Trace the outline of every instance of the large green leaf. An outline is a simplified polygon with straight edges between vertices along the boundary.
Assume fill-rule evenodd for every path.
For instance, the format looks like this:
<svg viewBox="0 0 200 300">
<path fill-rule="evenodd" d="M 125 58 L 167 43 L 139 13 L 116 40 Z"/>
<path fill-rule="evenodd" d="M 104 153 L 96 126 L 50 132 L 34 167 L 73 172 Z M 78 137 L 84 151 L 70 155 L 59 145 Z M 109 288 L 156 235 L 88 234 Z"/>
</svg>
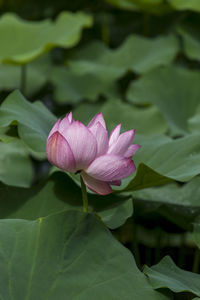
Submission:
<svg viewBox="0 0 200 300">
<path fill-rule="evenodd" d="M 53 67 L 49 80 L 53 83 L 55 89 L 54 92 L 54 96 L 56 101 L 61 104 L 70 103 L 74 104 L 80 101 L 85 99 L 92 100 L 96 100 L 99 95 L 108 95 L 113 97 L 117 97 L 117 89 L 114 83 L 107 82 L 106 80 L 102 80 L 90 74 L 86 75 L 79 75 L 75 74 L 66 67 L 62 66 L 62 67 Z"/>
<path fill-rule="evenodd" d="M 144 272 L 148 277 L 150 281 L 150 282 L 155 289 L 162 288 L 168 288 L 174 292 L 190 292 L 194 294 L 195 295 L 200 296 L 200 275 L 180 269 L 181 268 L 177 267 L 169 256 L 163 258 L 161 262 L 160 262 L 156 265 L 150 268 L 146 266 L 145 265 Z"/>
<path fill-rule="evenodd" d="M 34 220 L 40 217 L 44 217 L 56 212 L 59 212 L 63 210 L 75 209 L 79 211 L 83 209 L 81 190 L 72 180 L 69 176 L 62 172 L 56 172 L 44 183 L 40 183 L 39 185 L 26 189 L 9 187 L 2 185 L 0 189 L 0 196 L 1 200 L 0 205 L 0 218 L 19 218 L 31 220 Z M 116 195 L 100 196 L 93 194 L 88 194 L 89 200 L 89 210 L 98 214 L 106 225 L 111 228 L 116 228 L 120 226 L 125 222 L 127 218 L 131 216 L 133 212 L 132 201 L 131 196 L 124 196 L 124 197 Z"/>
<path fill-rule="evenodd" d="M 15 91 L 9 95 L 2 104 L 0 108 L 0 127 L 7 126 L 12 123 L 14 125 L 17 121 L 18 127 L 18 131 L 19 135 L 26 144 L 35 154 L 44 156 L 46 140 L 49 132 L 56 120 L 55 116 L 40 102 L 31 103 L 27 101 L 19 91 Z"/>
<path fill-rule="evenodd" d="M 11 139 L 10 141 L 6 142 L 0 142 L 0 181 L 1 181 L 9 185 L 24 187 L 28 187 L 31 184 L 33 176 L 33 171 L 31 162 L 28 156 L 28 153 L 21 141 L 18 139 Z"/>
<path fill-rule="evenodd" d="M 104 80 L 115 80 L 121 77 L 128 71 L 134 71 L 138 73 L 144 73 L 160 65 L 167 65 L 172 62 L 176 55 L 178 50 L 178 46 L 176 38 L 171 35 L 164 37 L 158 37 L 151 39 L 135 35 L 130 35 L 120 47 L 114 50 L 109 49 L 103 44 L 99 42 L 93 42 L 77 52 L 74 56 L 74 59 L 68 62 L 69 66 L 77 73 L 81 75 L 86 74 L 94 74 Z"/>
<path fill-rule="evenodd" d="M 122 101 L 115 99 L 117 100 L 110 100 L 100 106 L 95 104 L 88 106 L 88 104 L 83 104 L 79 106 L 74 110 L 74 114 L 75 118 L 79 119 L 87 123 L 88 123 L 91 117 L 96 113 L 100 111 L 103 113 L 106 123 L 108 130 L 112 130 L 114 127 L 120 123 L 122 123 L 122 130 L 129 130 L 133 128 L 136 130 L 136 137 L 138 133 L 139 134 L 148 136 L 152 136 L 161 134 L 167 132 L 167 125 L 164 119 L 158 110 L 155 106 L 149 108 L 141 109 L 127 103 L 123 103 Z M 93 112 L 88 114 L 89 109 Z M 148 121 L 151 120 L 151 122 Z"/>
<path fill-rule="evenodd" d="M 0 20 L 0 33 L 1 39 L 0 62 L 7 63 L 24 64 L 31 61 L 55 47 L 62 47 L 66 48 L 74 46 L 79 41 L 83 27 L 88 27 L 92 25 L 92 18 L 80 12 L 76 13 L 66 12 L 62 12 L 57 18 L 55 22 L 48 20 L 37 22 L 26 21 L 13 14 L 8 13 L 2 16 Z"/>
<path fill-rule="evenodd" d="M 171 179 L 158 173 L 151 168 L 146 165 L 142 163 L 140 164 L 139 164 L 136 175 L 133 180 L 132 179 L 128 185 L 127 185 L 125 189 L 121 190 L 124 192 L 128 191 L 132 191 L 139 190 L 158 185 L 162 185 L 167 183 L 171 181 Z"/>
<path fill-rule="evenodd" d="M 163 115 L 168 122 L 171 129 L 174 134 L 184 134 L 188 132 L 187 120 L 192 116 L 193 116 L 199 104 L 200 84 L 199 86 L 200 78 L 200 71 L 193 71 L 178 67 L 173 66 L 169 66 L 164 68 L 158 68 L 146 74 L 137 81 L 133 82 L 130 86 L 127 95 L 128 100 L 135 103 L 152 103 L 158 106 Z"/>
<path fill-rule="evenodd" d="M 182 186 L 175 184 L 176 183 L 166 185 L 161 187 L 156 187 L 134 192 L 134 196 L 139 199 L 142 200 L 146 200 L 160 203 L 162 204 L 177 205 L 188 208 L 188 214 L 190 210 L 195 211 L 195 209 L 200 209 L 200 177 L 196 176 L 190 181 Z"/>
<path fill-rule="evenodd" d="M 199 145 L 200 135 L 189 135 L 183 138 L 172 140 L 164 136 L 151 137 L 136 135 L 135 139 L 134 141 L 142 146 L 133 157 L 135 163 L 137 168 L 137 171 L 123 181 L 125 182 L 119 190 L 126 191 L 132 191 L 149 187 L 151 186 L 163 184 L 171 180 L 175 180 L 185 182 L 187 182 L 200 173 L 200 143 Z"/>
<path fill-rule="evenodd" d="M 146 212 L 150 212 L 155 210 L 164 216 L 172 222 L 185 229 L 191 229 L 191 224 L 200 213 L 200 177 L 196 176 L 190 181 L 186 184 L 182 186 L 175 184 L 169 184 L 164 186 L 158 187 L 149 188 L 142 190 L 133 192 L 133 196 L 136 209 L 141 213 Z M 195 222 L 196 225 L 198 229 L 198 222 Z"/>
<path fill-rule="evenodd" d="M 0 282 L 0 294 L 2 300 L 21 300 L 36 299 L 40 300 L 49 299 L 85 299 L 122 299 L 139 300 L 143 299 L 154 300 L 166 300 L 167 297 L 153 290 L 145 277 L 137 268 L 133 258 L 129 251 L 116 241 L 98 218 L 93 215 L 74 211 L 68 211 L 33 221 L 19 220 L 10 220 L 8 219 L 0 221 L 0 237 L 1 241 L 0 250 L 0 263 L 1 267 Z"/>
<path fill-rule="evenodd" d="M 140 150 L 135 154 L 134 159 L 137 165 L 142 162 L 154 170 L 162 175 L 170 178 L 176 180 L 185 182 L 190 180 L 196 175 L 200 174 L 200 134 L 194 135 L 189 135 L 185 137 L 174 140 L 162 140 L 158 137 L 151 138 L 151 140 L 143 137 L 136 137 L 136 141 L 142 146 Z"/>
</svg>

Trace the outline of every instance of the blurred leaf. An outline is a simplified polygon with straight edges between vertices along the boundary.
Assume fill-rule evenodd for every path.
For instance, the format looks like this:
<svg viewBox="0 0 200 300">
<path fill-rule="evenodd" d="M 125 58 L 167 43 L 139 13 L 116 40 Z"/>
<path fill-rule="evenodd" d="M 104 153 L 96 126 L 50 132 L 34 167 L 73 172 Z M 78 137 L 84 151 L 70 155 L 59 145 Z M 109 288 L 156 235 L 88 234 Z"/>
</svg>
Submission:
<svg viewBox="0 0 200 300">
<path fill-rule="evenodd" d="M 134 128 L 136 130 L 136 134 L 142 134 L 148 136 L 152 136 L 161 134 L 167 131 L 167 125 L 162 116 L 156 107 L 153 107 L 141 109 L 129 104 L 116 99 L 117 100 L 111 100 L 110 100 L 101 105 L 93 105 L 83 104 L 79 106 L 74 110 L 74 114 L 75 118 L 79 119 L 87 123 L 88 123 L 91 117 L 96 113 L 100 111 L 103 113 L 106 123 L 108 130 L 112 130 L 114 127 L 120 123 L 122 123 L 122 130 L 129 130 Z M 90 114 L 87 113 L 89 109 L 93 112 Z M 151 120 L 151 122 L 148 121 Z"/>
<path fill-rule="evenodd" d="M 92 24 L 92 18 L 80 12 L 76 13 L 66 12 L 62 12 L 57 18 L 55 22 L 48 20 L 34 22 L 23 20 L 14 14 L 8 13 L 2 16 L 0 20 L 0 33 L 2 45 L 0 51 L 0 62 L 7 63 L 24 64 L 31 61 L 55 47 L 61 47 L 68 48 L 77 44 L 81 35 L 81 30 L 85 27 L 90 27 Z"/>
<path fill-rule="evenodd" d="M 197 0 L 168 0 L 168 1 L 171 5 L 174 8 L 178 10 L 194 10 L 192 11 L 200 12 L 200 2 Z"/>
<path fill-rule="evenodd" d="M 99 42 L 93 42 L 75 53 L 72 61 L 67 62 L 74 72 L 80 75 L 89 74 L 93 74 L 103 80 L 113 81 L 123 76 L 128 71 L 134 71 L 138 73 L 144 73 L 158 66 L 167 65 L 173 61 L 178 51 L 178 46 L 177 39 L 172 35 L 157 37 L 153 39 L 135 35 L 130 35 L 120 47 L 114 50 L 109 49 L 103 44 Z"/>
<path fill-rule="evenodd" d="M 192 28 L 187 28 L 182 26 L 177 28 L 177 31 L 181 36 L 183 40 L 183 49 L 186 55 L 187 56 L 191 59 L 196 60 L 200 60 L 200 36 L 195 32 L 190 29 Z M 199 9 L 200 7 L 200 2 L 199 4 Z"/>
<path fill-rule="evenodd" d="M 18 133 L 21 138 L 25 143 L 35 154 L 40 156 L 43 155 L 44 157 L 46 141 L 49 132 L 56 120 L 55 116 L 40 102 L 31 103 L 27 101 L 19 91 L 14 91 L 5 99 L 0 108 L 0 126 L 3 127 L 7 126 L 17 121 L 18 127 Z"/>
<path fill-rule="evenodd" d="M 156 265 L 150 268 L 146 266 L 144 268 L 144 272 L 148 277 L 150 281 L 150 282 L 155 289 L 162 288 L 168 288 L 174 292 L 178 293 L 179 292 L 190 292 L 194 294 L 195 295 L 200 296 L 200 275 L 190 272 L 183 270 L 176 266 L 172 260 L 169 256 L 166 256 Z"/>
<path fill-rule="evenodd" d="M 173 134 L 186 134 L 188 131 L 187 120 L 194 115 L 199 104 L 200 84 L 199 86 L 200 78 L 200 71 L 193 71 L 173 66 L 169 66 L 164 68 L 158 68 L 146 74 L 137 81 L 132 83 L 129 88 L 127 95 L 128 100 L 135 103 L 152 103 L 158 106 L 163 115 L 168 122 Z"/>
<path fill-rule="evenodd" d="M 44 86 L 43 85 L 47 82 L 48 76 L 47 78 L 48 73 L 51 68 L 50 61 L 48 57 L 47 56 L 43 56 L 26 66 L 26 86 L 25 90 L 27 96 L 30 96 L 36 93 L 40 89 Z M 0 65 L 0 90 L 12 91 L 20 88 L 21 78 L 21 66 L 13 65 Z"/>
<path fill-rule="evenodd" d="M 30 186 L 31 183 L 33 178 L 33 171 L 31 162 L 28 156 L 28 153 L 21 141 L 17 139 L 12 139 L 11 141 L 6 143 L 4 142 L 0 142 L 0 181 L 4 182 L 5 184 L 22 187 L 26 187 Z"/>
<path fill-rule="evenodd" d="M 68 211 L 34 221 L 16 220 L 0 220 L 1 257 L 1 298 L 6 300 L 13 299 L 35 299 L 42 300 L 46 298 L 51 299 L 63 299 L 67 296 L 70 299 L 105 299 L 105 297 L 111 299 L 130 299 L 139 300 L 142 298 L 152 300 L 165 300 L 168 298 L 153 290 L 145 277 L 137 268 L 133 258 L 129 251 L 120 244 L 94 215 L 87 214 L 75 211 Z M 84 269 L 84 273 L 79 271 Z"/>
<path fill-rule="evenodd" d="M 127 0 L 104 0 L 107 2 L 119 8 L 127 10 L 131 10 L 136 11 L 138 10 L 138 6 L 135 4 L 131 2 L 133 1 Z"/>
<path fill-rule="evenodd" d="M 16 218 L 34 220 L 40 217 L 45 217 L 56 212 L 73 209 L 82 210 L 82 197 L 80 189 L 69 176 L 62 172 L 56 172 L 44 183 L 40 183 L 39 185 L 26 189 L 9 187 L 2 185 L 0 189 L 1 202 L 0 203 L 0 218 Z M 99 196 L 95 194 L 88 194 L 90 211 L 97 213 L 108 227 L 115 228 L 119 227 L 125 222 L 127 218 L 131 216 L 133 211 L 131 196 L 120 196 L 112 194 L 107 196 Z"/>
<path fill-rule="evenodd" d="M 141 10 L 150 13 L 158 15 L 172 11 L 171 10 L 169 4 L 164 0 L 107 0 L 105 1 L 116 6 L 122 9 L 133 10 Z"/>
<path fill-rule="evenodd" d="M 112 83 L 107 82 L 109 81 L 102 80 L 90 74 L 86 75 L 77 75 L 65 67 L 54 67 L 50 76 L 50 80 L 53 84 L 55 89 L 54 94 L 55 100 L 60 104 L 70 103 L 75 104 L 80 101 L 84 99 L 92 100 L 96 100 L 99 95 L 107 95 L 111 97 L 117 97 L 117 91 L 116 86 Z"/>
</svg>

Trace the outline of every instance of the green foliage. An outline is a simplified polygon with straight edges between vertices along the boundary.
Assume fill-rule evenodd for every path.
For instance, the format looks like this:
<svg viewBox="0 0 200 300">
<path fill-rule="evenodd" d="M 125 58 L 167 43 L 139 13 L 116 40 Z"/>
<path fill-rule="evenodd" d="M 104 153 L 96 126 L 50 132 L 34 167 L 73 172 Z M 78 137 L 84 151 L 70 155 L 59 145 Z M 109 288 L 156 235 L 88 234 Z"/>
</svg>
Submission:
<svg viewBox="0 0 200 300">
<path fill-rule="evenodd" d="M 33 187 L 27 189 L 8 187 L 2 184 L 0 191 L 1 198 L 0 207 L 0 218 L 9 218 L 34 220 L 38 218 L 47 216 L 60 211 L 73 209 L 78 211 L 82 210 L 81 190 L 72 180 L 70 177 L 65 174 L 60 172 L 57 172 L 50 176 L 48 180 Z M 133 211 L 132 204 L 132 200 L 130 196 L 125 196 L 111 195 L 105 196 L 102 200 L 102 197 L 91 194 L 89 196 L 89 207 L 90 211 L 98 214 L 98 215 L 107 226 L 113 229 L 121 226 L 132 213 Z"/>
<path fill-rule="evenodd" d="M 189 1 L 185 0 L 169 0 L 169 2 L 172 6 L 174 8 L 178 10 L 187 10 L 185 9 L 193 10 L 199 12 L 200 12 L 200 4 L 198 0 L 193 0 Z"/>
<path fill-rule="evenodd" d="M 82 100 L 87 99 L 92 101 L 97 100 L 98 96 L 103 95 L 107 95 L 113 97 L 118 97 L 117 89 L 114 83 L 101 79 L 90 74 L 82 75 L 77 75 L 72 72 L 67 68 L 63 66 L 61 67 L 54 67 L 50 76 L 49 80 L 51 81 L 55 88 L 54 96 L 56 101 L 60 104 L 71 103 L 76 104 Z"/>
<path fill-rule="evenodd" d="M 6 142 L 1 141 L 0 144 L 0 180 L 5 183 L 9 185 L 19 186 L 24 187 L 29 187 L 32 181 L 33 173 L 31 162 L 28 156 L 28 152 L 20 140 L 16 139 L 11 139 L 10 141 Z"/>
<path fill-rule="evenodd" d="M 46 141 L 49 132 L 56 120 L 55 116 L 53 116 L 50 112 L 41 102 L 29 103 L 18 90 L 9 95 L 1 106 L 0 111 L 0 126 L 2 127 L 7 126 L 11 124 L 18 124 L 18 131 L 19 135 L 30 149 L 36 153 L 36 155 L 44 154 Z"/>
<path fill-rule="evenodd" d="M 144 73 L 158 66 L 168 65 L 176 56 L 178 49 L 177 39 L 172 35 L 164 36 L 151 39 L 135 35 L 130 35 L 120 47 L 114 50 L 109 49 L 103 44 L 99 42 L 93 42 L 81 50 L 74 54 L 73 60 L 69 60 L 68 64 L 73 71 L 79 74 L 94 74 L 102 79 L 115 80 L 123 76 L 128 71 L 134 71 L 138 73 Z"/>
<path fill-rule="evenodd" d="M 200 60 L 200 54 L 199 56 L 200 46 L 200 42 L 198 34 L 194 31 L 189 28 L 181 26 L 183 27 L 177 27 L 177 31 L 181 36 L 183 40 L 183 49 L 188 58 L 196 60 Z M 200 5 L 199 8 L 200 10 Z"/>
<path fill-rule="evenodd" d="M 159 15 L 164 13 L 168 13 L 172 11 L 172 9 L 177 10 L 190 10 L 200 12 L 200 4 L 198 0 L 189 0 L 191 1 L 183 0 L 166 0 L 168 1 L 162 0 L 105 0 L 108 2 L 122 9 L 133 10 L 133 11 L 138 10 L 143 10 L 149 13 Z"/>
<path fill-rule="evenodd" d="M 130 130 L 134 123 L 134 127 L 137 133 L 142 135 L 149 136 L 156 136 L 165 133 L 167 130 L 167 125 L 164 119 L 159 111 L 155 106 L 148 108 L 140 109 L 129 104 L 116 99 L 111 99 L 102 105 L 89 105 L 85 103 L 79 106 L 74 112 L 74 116 L 79 119 L 80 119 L 86 123 L 88 123 L 92 115 L 100 111 L 102 112 L 105 118 L 107 126 L 110 131 L 117 125 L 122 122 L 122 131 L 126 130 Z M 93 111 L 89 114 L 89 110 Z M 149 125 L 149 120 L 152 122 Z"/>
<path fill-rule="evenodd" d="M 129 251 L 122 247 L 112 236 L 99 219 L 92 215 L 70 210 L 33 221 L 21 220 L 12 220 L 6 219 L 0 221 L 0 235 L 1 241 L 0 252 L 2 253 L 0 282 L 1 290 L 1 298 L 6 300 L 13 299 L 53 299 L 58 298 L 63 299 L 67 294 L 70 299 L 90 299 L 94 297 L 100 299 L 107 297 L 110 299 L 121 299 L 125 297 L 131 300 L 134 293 L 134 300 L 139 300 L 146 297 L 150 300 L 164 300 L 168 298 L 153 290 L 145 277 L 137 268 L 133 258 Z M 23 260 L 23 264 L 19 263 Z"/>
<path fill-rule="evenodd" d="M 128 90 L 127 95 L 128 100 L 137 103 L 152 103 L 158 106 L 163 115 L 168 122 L 173 134 L 186 134 L 188 131 L 187 123 L 188 119 L 194 115 L 199 104 L 199 98 L 200 88 L 199 84 L 200 78 L 200 71 L 193 71 L 173 66 L 169 66 L 164 68 L 155 69 L 145 75 L 139 80 L 131 84 Z"/>
<path fill-rule="evenodd" d="M 22 20 L 17 16 L 13 14 L 6 14 L 1 17 L 0 22 L 0 34 L 2 38 L 2 46 L 0 50 L 0 60 L 2 63 L 23 64 L 27 63 L 31 61 L 55 47 L 61 47 L 68 48 L 73 46 L 80 40 L 81 31 L 83 27 L 88 27 L 92 25 L 92 18 L 82 13 L 73 14 L 69 12 L 62 12 L 53 24 L 50 20 L 46 20 L 39 22 L 33 22 Z M 13 43 L 16 39 L 18 43 Z"/>
<path fill-rule="evenodd" d="M 145 265 L 144 271 L 145 273 L 148 277 L 153 287 L 157 289 L 160 288 L 166 288 L 166 287 L 175 292 L 189 292 L 195 295 L 200 296 L 200 275 L 190 272 L 182 270 L 176 266 L 170 257 L 164 257 L 160 263 L 150 268 L 146 266 Z"/>
</svg>

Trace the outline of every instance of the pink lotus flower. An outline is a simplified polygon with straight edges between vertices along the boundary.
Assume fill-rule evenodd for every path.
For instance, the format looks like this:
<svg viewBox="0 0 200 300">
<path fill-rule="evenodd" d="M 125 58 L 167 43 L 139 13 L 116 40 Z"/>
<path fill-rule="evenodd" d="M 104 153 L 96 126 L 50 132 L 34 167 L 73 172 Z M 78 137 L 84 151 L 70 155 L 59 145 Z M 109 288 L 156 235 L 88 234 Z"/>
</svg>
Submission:
<svg viewBox="0 0 200 300">
<path fill-rule="evenodd" d="M 80 172 L 84 182 L 89 189 L 101 195 L 106 195 L 112 192 L 111 185 L 121 185 L 121 180 L 134 172 L 136 168 L 132 159 L 132 155 L 140 148 L 140 145 L 132 144 L 135 132 L 135 130 L 131 130 L 120 134 L 121 124 L 117 125 L 110 134 L 110 138 L 108 138 L 108 134 L 102 113 L 99 113 L 92 119 L 87 127 L 79 121 L 75 121 L 72 116 L 71 112 L 62 120 L 58 120 L 55 124 L 50 132 L 48 137 L 46 150 L 48 159 L 52 164 L 65 171 L 75 173 Z"/>
</svg>

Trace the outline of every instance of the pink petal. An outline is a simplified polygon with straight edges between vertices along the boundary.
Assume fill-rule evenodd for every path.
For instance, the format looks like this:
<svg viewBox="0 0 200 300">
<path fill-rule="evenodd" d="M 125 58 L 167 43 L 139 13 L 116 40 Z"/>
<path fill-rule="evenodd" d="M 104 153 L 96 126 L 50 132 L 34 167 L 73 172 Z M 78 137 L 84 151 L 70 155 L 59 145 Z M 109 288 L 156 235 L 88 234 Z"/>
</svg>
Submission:
<svg viewBox="0 0 200 300">
<path fill-rule="evenodd" d="M 47 157 L 48 159 L 51 163 L 59 168 L 68 172 L 75 172 L 75 162 L 73 154 L 71 149 L 68 143 L 62 135 L 57 131 L 58 132 L 53 133 L 50 138 L 48 138 L 47 142 L 46 151 Z"/>
<path fill-rule="evenodd" d="M 121 126 L 121 124 L 120 124 L 116 126 L 112 131 L 110 135 L 109 142 L 109 147 L 114 143 L 116 142 L 120 134 Z"/>
<path fill-rule="evenodd" d="M 54 133 L 57 131 L 58 131 L 61 120 L 59 118 L 56 123 L 55 123 L 48 136 L 49 139 L 53 134 Z"/>
<path fill-rule="evenodd" d="M 95 125 L 99 122 L 100 122 L 102 126 L 106 129 L 106 126 L 104 118 L 102 113 L 101 112 L 97 114 L 96 114 L 90 122 L 87 127 L 90 128 Z"/>
<path fill-rule="evenodd" d="M 67 114 L 66 115 L 67 119 L 68 117 L 69 123 L 71 123 L 75 120 L 73 120 L 72 112 L 71 112 Z"/>
<path fill-rule="evenodd" d="M 132 157 L 141 146 L 138 144 L 134 144 L 130 145 L 124 155 L 124 157 L 128 157 L 126 158 L 131 157 Z"/>
<path fill-rule="evenodd" d="M 94 192 L 101 195 L 106 195 L 112 193 L 112 190 L 109 184 L 106 182 L 98 180 L 90 176 L 86 173 L 85 172 L 81 172 L 81 177 L 82 175 L 83 180 L 88 188 Z"/>
<path fill-rule="evenodd" d="M 109 182 L 110 185 L 119 186 L 121 185 L 121 180 L 117 180 Z"/>
<path fill-rule="evenodd" d="M 97 153 L 96 157 L 102 155 L 106 153 L 108 149 L 108 133 L 106 129 L 102 126 L 100 122 L 99 122 L 95 125 L 89 128 L 89 129 L 93 134 L 96 138 L 97 142 Z"/>
<path fill-rule="evenodd" d="M 125 132 L 118 137 L 117 141 L 110 146 L 108 150 L 108 154 L 111 154 L 124 156 L 124 154 L 127 150 L 128 148 L 131 144 L 133 140 L 135 132 L 135 130 L 132 130 Z"/>
<path fill-rule="evenodd" d="M 68 119 L 68 115 L 66 115 L 64 119 L 63 117 L 63 120 L 60 122 L 59 131 L 63 136 L 64 131 L 65 133 L 66 131 L 70 125 L 70 123 Z"/>
<path fill-rule="evenodd" d="M 91 176 L 99 180 L 110 182 L 111 181 L 119 180 L 128 176 L 133 173 L 136 169 L 136 168 L 133 161 L 129 158 L 124 158 L 119 156 L 106 154 L 95 159 L 85 171 Z"/>
<path fill-rule="evenodd" d="M 75 159 L 76 165 L 76 170 L 81 170 L 88 167 L 89 164 L 93 161 L 96 156 L 97 150 L 97 142 L 95 137 L 94 136 L 87 127 L 83 125 L 80 121 L 74 121 L 63 134 L 63 135 L 69 144 Z"/>
</svg>

